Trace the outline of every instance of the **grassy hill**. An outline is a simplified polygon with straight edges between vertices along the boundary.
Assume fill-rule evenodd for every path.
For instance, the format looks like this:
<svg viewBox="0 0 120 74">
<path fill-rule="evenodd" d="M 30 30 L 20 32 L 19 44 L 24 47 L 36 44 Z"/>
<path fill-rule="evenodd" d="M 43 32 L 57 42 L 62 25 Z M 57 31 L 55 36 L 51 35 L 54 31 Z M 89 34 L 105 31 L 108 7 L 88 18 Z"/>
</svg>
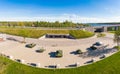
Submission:
<svg viewBox="0 0 120 74">
<path fill-rule="evenodd" d="M 78 30 L 52 30 L 54 29 L 50 30 L 44 30 L 33 28 L 34 29 L 28 28 L 14 28 L 0 27 L 0 32 L 9 34 L 14 35 L 20 36 L 24 36 L 32 38 L 38 38 L 48 33 L 57 34 L 69 34 L 73 36 L 73 37 L 78 39 L 79 38 L 85 38 L 90 37 L 94 35 L 94 33 L 86 31 Z"/>
<path fill-rule="evenodd" d="M 105 59 L 95 63 L 89 65 L 76 68 L 66 69 L 55 69 L 57 70 L 49 69 L 44 69 L 32 67 L 21 64 L 10 60 L 4 57 L 0 56 L 0 74 L 119 74 L 120 72 L 120 52 L 117 53 Z"/>
<path fill-rule="evenodd" d="M 80 30 L 71 30 L 69 33 L 71 36 L 77 39 L 83 38 L 87 38 L 93 36 L 94 34 L 94 33 L 86 31 Z"/>
</svg>

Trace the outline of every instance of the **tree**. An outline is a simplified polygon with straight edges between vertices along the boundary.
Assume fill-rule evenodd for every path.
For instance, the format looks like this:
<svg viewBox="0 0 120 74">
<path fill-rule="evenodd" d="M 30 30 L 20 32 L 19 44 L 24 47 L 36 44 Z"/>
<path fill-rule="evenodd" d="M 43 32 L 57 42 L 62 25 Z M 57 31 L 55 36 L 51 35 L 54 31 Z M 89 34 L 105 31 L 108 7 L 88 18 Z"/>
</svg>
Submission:
<svg viewBox="0 0 120 74">
<path fill-rule="evenodd" d="M 114 38 L 114 42 L 116 42 L 118 47 L 119 45 L 120 47 L 120 29 L 116 31 L 115 30 Z"/>
<path fill-rule="evenodd" d="M 39 22 L 37 21 L 35 22 L 33 22 L 33 23 L 35 27 L 39 27 Z"/>
<path fill-rule="evenodd" d="M 18 26 L 23 27 L 24 26 L 24 22 L 18 22 Z"/>
</svg>

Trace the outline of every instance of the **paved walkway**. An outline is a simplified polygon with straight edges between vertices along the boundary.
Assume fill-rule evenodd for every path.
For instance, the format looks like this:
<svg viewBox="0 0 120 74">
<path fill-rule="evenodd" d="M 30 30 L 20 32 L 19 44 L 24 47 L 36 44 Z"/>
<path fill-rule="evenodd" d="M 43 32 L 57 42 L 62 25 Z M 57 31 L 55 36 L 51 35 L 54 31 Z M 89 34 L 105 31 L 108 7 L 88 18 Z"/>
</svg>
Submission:
<svg viewBox="0 0 120 74">
<path fill-rule="evenodd" d="M 0 43 L 0 52 L 6 54 L 4 55 L 13 56 L 13 59 L 20 59 L 25 60 L 25 64 L 30 63 L 39 63 L 41 64 L 40 67 L 45 68 L 51 67 L 53 65 L 60 64 L 60 68 L 72 67 L 70 66 L 73 65 L 77 62 L 79 62 L 81 67 L 81 65 L 85 65 L 87 64 L 83 64 L 87 61 L 91 60 L 92 58 L 93 57 L 85 58 L 79 56 L 81 55 L 77 55 L 73 53 L 71 53 L 78 49 L 80 49 L 84 52 L 86 52 L 89 47 L 94 43 L 100 41 L 104 43 L 105 44 L 109 44 L 108 48 L 111 48 L 116 45 L 113 42 L 113 34 L 110 34 L 106 33 L 107 35 L 106 37 L 98 38 L 96 38 L 96 36 L 84 39 L 47 39 L 41 38 L 43 39 L 38 39 L 26 38 L 26 42 L 29 43 L 33 43 L 38 44 L 33 48 L 27 48 L 26 49 L 25 44 L 23 44 L 16 41 L 21 41 L 24 39 L 21 37 L 17 36 L 7 35 L 7 38 L 11 38 L 11 40 L 7 40 L 3 42 Z M 50 52 L 54 52 L 59 49 L 62 50 L 63 50 L 63 57 L 61 58 L 50 57 Z M 42 53 L 37 53 L 36 51 L 39 47 L 42 48 L 46 49 L 47 50 Z M 99 60 L 99 57 L 94 57 L 95 61 Z M 106 54 L 106 56 L 109 56 L 114 53 L 108 53 L 110 54 Z"/>
</svg>

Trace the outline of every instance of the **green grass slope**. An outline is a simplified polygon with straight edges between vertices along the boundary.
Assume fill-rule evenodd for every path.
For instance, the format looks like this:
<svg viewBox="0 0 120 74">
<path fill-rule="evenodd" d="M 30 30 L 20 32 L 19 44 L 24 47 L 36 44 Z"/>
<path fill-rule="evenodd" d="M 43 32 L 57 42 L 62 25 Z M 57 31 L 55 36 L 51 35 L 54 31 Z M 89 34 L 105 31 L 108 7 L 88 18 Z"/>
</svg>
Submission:
<svg viewBox="0 0 120 74">
<path fill-rule="evenodd" d="M 87 38 L 93 36 L 95 34 L 93 33 L 88 31 L 78 30 L 71 30 L 70 33 L 71 36 L 77 39 L 83 38 Z"/>
<path fill-rule="evenodd" d="M 14 28 L 0 27 L 0 32 L 9 34 L 13 35 L 22 36 L 33 38 L 38 38 L 48 33 L 53 34 L 69 34 L 75 38 L 77 39 L 81 38 L 85 38 L 90 37 L 94 35 L 94 33 L 86 31 L 78 30 L 43 30 L 32 28 L 34 29 L 28 28 Z"/>
<path fill-rule="evenodd" d="M 4 57 L 0 56 L 0 74 L 119 74 L 120 72 L 120 52 L 117 53 L 105 59 L 95 63 L 89 65 L 76 68 L 66 69 L 55 69 L 57 70 L 50 69 L 46 69 L 36 68 L 28 66 L 15 62 L 12 61 Z"/>
</svg>

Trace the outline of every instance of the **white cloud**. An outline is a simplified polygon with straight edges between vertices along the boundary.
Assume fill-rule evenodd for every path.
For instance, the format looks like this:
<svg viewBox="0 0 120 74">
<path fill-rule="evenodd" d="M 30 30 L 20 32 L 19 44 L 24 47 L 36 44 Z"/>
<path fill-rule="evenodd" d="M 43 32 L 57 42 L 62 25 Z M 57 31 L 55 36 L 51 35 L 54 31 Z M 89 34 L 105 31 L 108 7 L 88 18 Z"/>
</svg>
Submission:
<svg viewBox="0 0 120 74">
<path fill-rule="evenodd" d="M 119 18 L 120 20 L 120 17 L 116 17 L 102 18 L 86 17 L 82 17 L 74 14 L 64 14 L 59 16 L 54 16 L 48 17 L 50 16 L 38 17 L 6 17 L 8 18 L 4 17 L 0 18 L 0 21 L 50 21 L 51 22 L 58 21 L 62 22 L 66 20 L 74 22 L 85 23 L 92 23 L 105 22 L 120 22 Z"/>
<path fill-rule="evenodd" d="M 103 9 L 107 12 L 107 13 L 112 15 L 115 16 L 120 16 L 120 11 L 118 7 L 115 8 L 111 7 L 112 8 L 107 7 Z"/>
</svg>

